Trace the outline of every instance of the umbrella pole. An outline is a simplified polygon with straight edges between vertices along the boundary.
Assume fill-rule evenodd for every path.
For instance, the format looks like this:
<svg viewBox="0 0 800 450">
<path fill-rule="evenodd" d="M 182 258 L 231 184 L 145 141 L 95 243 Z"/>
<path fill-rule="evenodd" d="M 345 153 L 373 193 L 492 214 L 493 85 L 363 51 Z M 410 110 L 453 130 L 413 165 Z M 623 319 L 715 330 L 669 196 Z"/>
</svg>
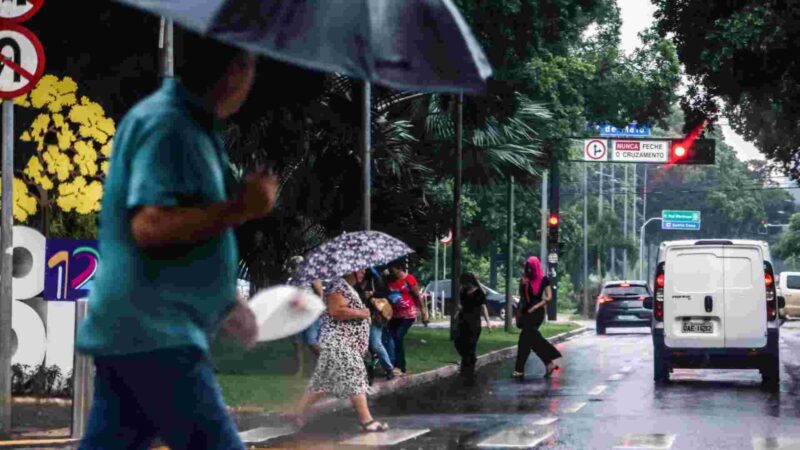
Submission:
<svg viewBox="0 0 800 450">
<path fill-rule="evenodd" d="M 362 210 L 362 228 L 366 231 L 371 229 L 371 84 L 367 81 L 362 82 L 361 109 L 361 128 L 360 145 L 362 164 L 362 195 L 363 199 Z"/>
<path fill-rule="evenodd" d="M 161 73 L 163 78 L 172 78 L 175 76 L 174 71 L 174 32 L 173 21 L 163 18 L 161 20 L 159 46 L 161 53 Z"/>
<path fill-rule="evenodd" d="M 456 143 L 454 192 L 454 218 L 453 237 L 452 242 L 453 246 L 452 263 L 451 293 L 452 303 L 450 313 L 450 335 L 451 341 L 454 337 L 455 317 L 455 313 L 460 303 L 461 248 L 461 196 L 463 163 L 462 158 L 463 124 L 463 94 L 459 93 L 457 97 L 456 120 L 456 128 L 455 133 Z"/>
</svg>

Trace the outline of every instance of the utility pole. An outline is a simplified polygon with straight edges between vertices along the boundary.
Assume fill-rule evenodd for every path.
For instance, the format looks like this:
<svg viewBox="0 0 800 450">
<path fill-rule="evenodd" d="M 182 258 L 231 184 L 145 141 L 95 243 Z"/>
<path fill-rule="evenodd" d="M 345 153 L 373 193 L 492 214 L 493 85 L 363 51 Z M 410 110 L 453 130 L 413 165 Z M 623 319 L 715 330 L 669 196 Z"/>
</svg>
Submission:
<svg viewBox="0 0 800 450">
<path fill-rule="evenodd" d="M 618 218 L 618 216 L 615 208 L 616 200 L 615 202 L 616 194 L 615 164 L 611 164 L 611 179 L 610 183 L 611 213 L 614 218 L 615 222 Z M 616 272 L 616 248 L 612 247 L 610 250 L 610 272 L 613 276 Z"/>
<path fill-rule="evenodd" d="M 644 174 L 642 194 L 642 220 L 643 222 L 647 220 L 647 194 L 648 172 L 648 165 L 644 165 Z M 649 247 L 645 247 L 645 253 L 643 263 L 645 266 L 645 276 L 644 280 L 647 281 L 650 275 L 649 265 L 650 261 L 649 254 Z"/>
<path fill-rule="evenodd" d="M 360 142 L 362 162 L 362 226 L 363 230 L 371 230 L 371 84 L 366 81 L 362 82 L 361 103 L 361 130 Z"/>
<path fill-rule="evenodd" d="M 456 140 L 456 152 L 454 190 L 454 222 L 452 243 L 454 248 L 452 253 L 453 259 L 451 285 L 451 292 L 452 304 L 450 310 L 450 333 L 451 341 L 454 337 L 455 317 L 455 313 L 460 304 L 461 249 L 461 195 L 463 163 L 462 157 L 463 135 L 463 94 L 459 93 L 457 97 L 455 138 Z"/>
<path fill-rule="evenodd" d="M 588 265 L 588 193 L 588 164 L 583 164 L 584 169 L 583 180 L 583 264 L 583 282 L 584 286 L 583 293 L 583 313 L 584 317 L 589 317 L 589 288 Z"/>
<path fill-rule="evenodd" d="M 623 188 L 624 188 L 623 213 L 623 234 L 626 244 L 629 237 L 628 221 L 629 191 L 629 174 L 628 165 L 625 165 L 624 183 Z M 624 279 L 628 279 L 628 253 L 626 247 L 623 251 L 623 263 L 622 274 Z"/>
<path fill-rule="evenodd" d="M 508 206 L 507 229 L 507 247 L 506 270 L 506 305 L 505 330 L 508 332 L 512 331 L 513 301 L 512 293 L 513 263 L 514 233 L 514 177 L 510 175 L 508 183 Z"/>
<path fill-rule="evenodd" d="M 632 218 L 631 230 L 633 241 L 636 241 L 637 235 L 637 227 L 638 209 L 637 204 L 638 196 L 637 183 L 637 179 L 638 165 L 634 163 L 633 168 L 632 193 Z"/>
<path fill-rule="evenodd" d="M 604 184 L 604 173 L 603 166 L 601 163 L 599 166 L 598 186 L 599 190 L 598 199 L 598 224 L 602 223 L 603 218 L 604 206 L 603 190 Z M 602 277 L 602 252 L 598 251 L 597 256 L 597 273 L 599 277 Z"/>
</svg>

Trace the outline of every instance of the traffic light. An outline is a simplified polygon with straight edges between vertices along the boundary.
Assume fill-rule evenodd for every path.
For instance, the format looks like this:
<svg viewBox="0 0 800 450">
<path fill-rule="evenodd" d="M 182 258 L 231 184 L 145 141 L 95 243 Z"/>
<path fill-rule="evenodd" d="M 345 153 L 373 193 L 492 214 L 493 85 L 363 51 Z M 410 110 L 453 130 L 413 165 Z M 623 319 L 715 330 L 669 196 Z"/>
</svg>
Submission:
<svg viewBox="0 0 800 450">
<path fill-rule="evenodd" d="M 551 214 L 548 219 L 548 224 L 551 229 L 554 228 L 558 229 L 556 228 L 559 224 L 560 220 L 557 214 Z"/>
<path fill-rule="evenodd" d="M 547 221 L 548 225 L 548 242 L 550 250 L 557 250 L 558 248 L 559 237 L 558 234 L 559 229 L 560 219 L 559 215 L 555 213 L 551 213 L 549 216 Z"/>
<path fill-rule="evenodd" d="M 715 139 L 690 139 L 671 140 L 669 160 L 669 164 L 694 165 L 713 165 L 715 162 Z"/>
</svg>

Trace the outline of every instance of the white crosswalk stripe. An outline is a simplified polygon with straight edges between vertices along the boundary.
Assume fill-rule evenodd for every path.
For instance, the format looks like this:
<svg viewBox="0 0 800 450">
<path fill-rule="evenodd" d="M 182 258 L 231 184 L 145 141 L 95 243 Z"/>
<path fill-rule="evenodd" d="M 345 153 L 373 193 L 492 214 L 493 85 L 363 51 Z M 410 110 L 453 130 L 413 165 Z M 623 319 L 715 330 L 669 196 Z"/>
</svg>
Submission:
<svg viewBox="0 0 800 450">
<path fill-rule="evenodd" d="M 587 402 L 577 402 L 579 403 L 575 403 L 564 409 L 564 412 L 569 413 L 576 413 L 581 410 L 581 409 L 587 405 Z"/>
<path fill-rule="evenodd" d="M 628 449 L 667 450 L 671 448 L 676 438 L 676 434 L 627 434 L 614 446 L 614 449 Z"/>
<path fill-rule="evenodd" d="M 608 379 L 608 381 L 620 381 L 624 378 L 622 374 L 612 374 Z"/>
<path fill-rule="evenodd" d="M 546 440 L 553 436 L 553 431 L 540 429 L 532 429 L 528 427 L 519 427 L 501 431 L 476 444 L 478 448 L 498 448 L 509 449 L 524 448 L 526 449 L 535 447 Z"/>
<path fill-rule="evenodd" d="M 774 438 L 754 437 L 752 441 L 753 449 L 756 450 L 800 450 L 800 439 L 778 438 Z"/>
<path fill-rule="evenodd" d="M 392 446 L 414 439 L 428 433 L 430 429 L 391 429 L 385 432 L 369 433 L 364 433 L 341 442 L 342 445 L 381 447 Z"/>
<path fill-rule="evenodd" d="M 596 396 L 601 394 L 607 389 L 607 385 L 599 385 L 594 387 L 591 391 L 589 391 L 588 395 L 592 396 Z"/>
<path fill-rule="evenodd" d="M 263 443 L 276 438 L 293 434 L 298 430 L 292 427 L 261 427 L 242 432 L 239 435 L 241 440 L 246 444 L 252 444 Z"/>
</svg>

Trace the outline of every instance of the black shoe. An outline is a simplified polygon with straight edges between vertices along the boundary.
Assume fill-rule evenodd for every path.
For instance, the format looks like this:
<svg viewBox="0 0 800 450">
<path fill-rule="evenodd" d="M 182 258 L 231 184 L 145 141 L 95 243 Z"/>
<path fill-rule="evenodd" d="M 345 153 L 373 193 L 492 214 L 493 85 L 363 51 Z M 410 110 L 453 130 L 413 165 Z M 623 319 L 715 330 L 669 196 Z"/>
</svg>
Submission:
<svg viewBox="0 0 800 450">
<path fill-rule="evenodd" d="M 391 380 L 395 378 L 395 376 L 392 370 L 388 370 L 385 375 L 387 380 Z"/>
</svg>

